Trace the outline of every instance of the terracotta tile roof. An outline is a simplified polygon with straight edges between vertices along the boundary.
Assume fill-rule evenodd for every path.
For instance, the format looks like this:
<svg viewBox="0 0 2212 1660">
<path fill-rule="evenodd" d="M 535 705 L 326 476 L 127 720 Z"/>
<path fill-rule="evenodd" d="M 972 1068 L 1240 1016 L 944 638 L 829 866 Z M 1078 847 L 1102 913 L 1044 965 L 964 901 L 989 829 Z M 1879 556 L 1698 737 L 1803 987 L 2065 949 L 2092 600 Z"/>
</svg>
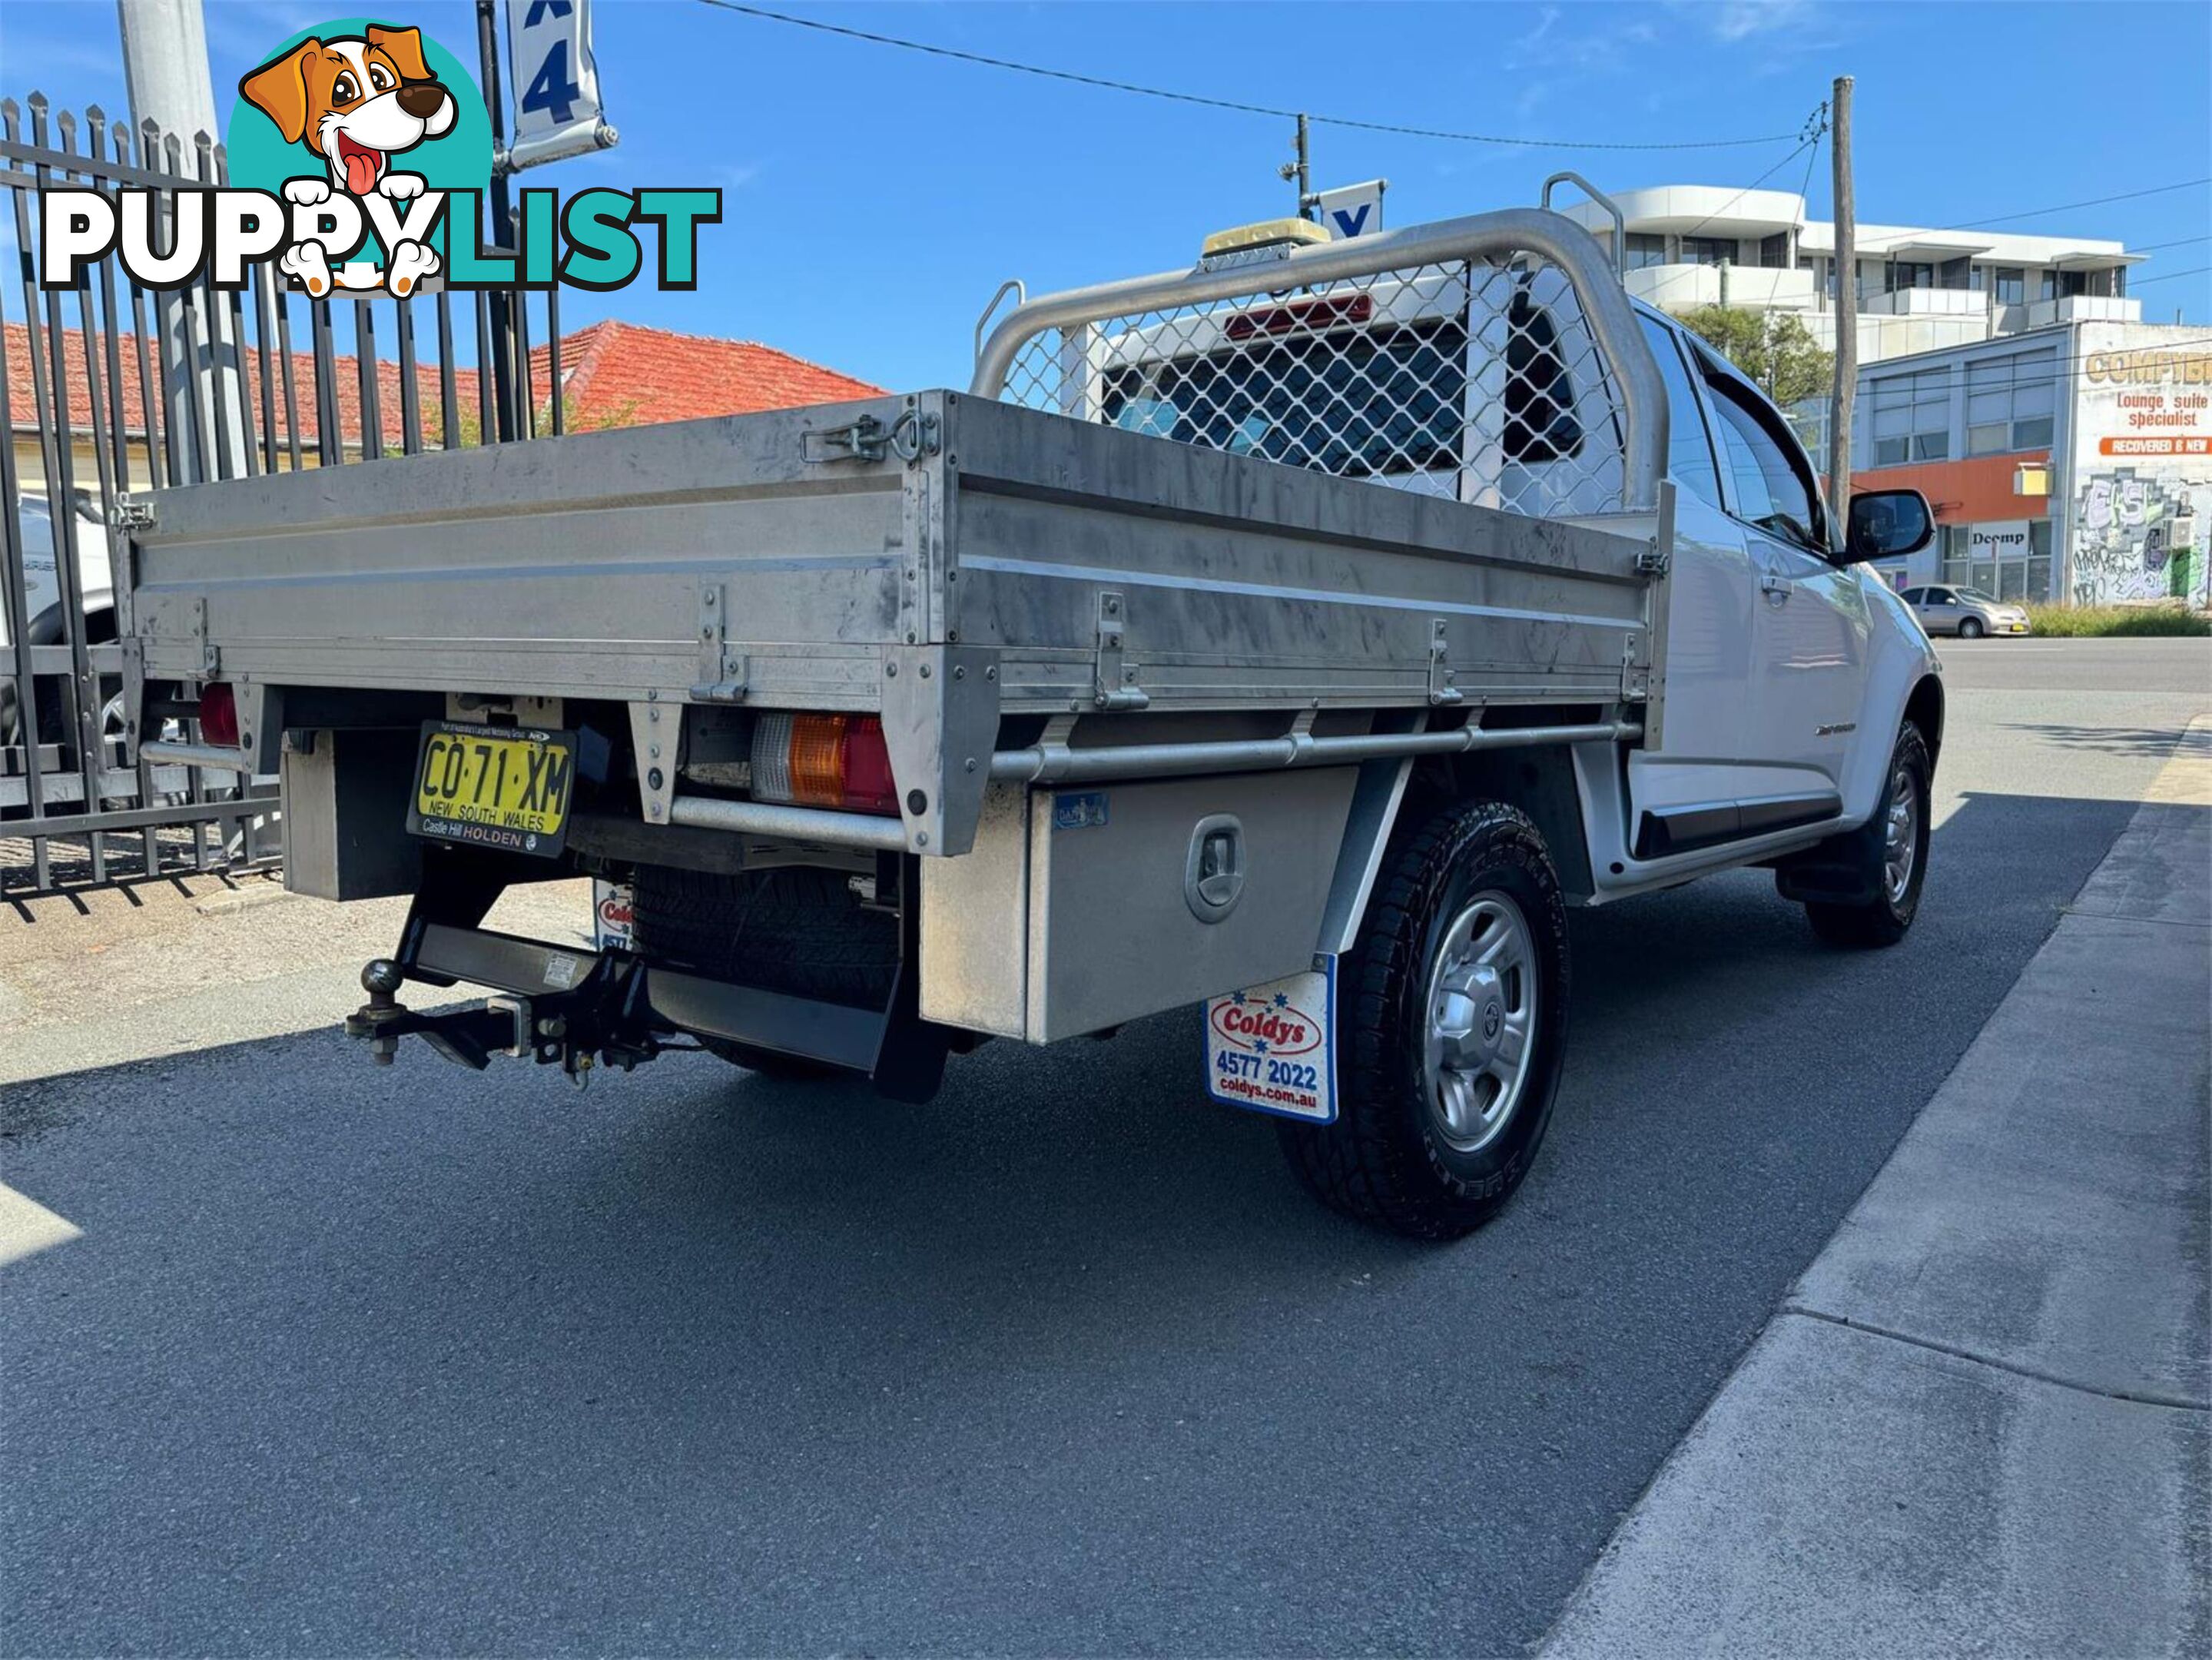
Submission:
<svg viewBox="0 0 2212 1660">
<path fill-rule="evenodd" d="M 609 319 L 562 337 L 562 372 L 567 386 L 567 411 L 579 428 L 677 421 L 878 396 L 885 389 L 760 344 L 684 334 Z M 534 389 L 548 386 L 550 353 L 542 346 L 532 351 L 532 380 Z"/>
<path fill-rule="evenodd" d="M 19 432 L 35 431 L 38 422 L 29 329 L 24 323 L 8 322 L 0 345 L 6 362 L 9 423 Z M 85 372 L 85 345 L 81 331 L 67 330 L 63 337 L 69 425 L 78 438 L 89 436 L 93 400 Z M 343 354 L 335 358 L 337 425 L 345 446 L 358 449 L 364 432 L 360 359 Z M 145 436 L 146 407 L 142 390 L 138 337 L 127 333 L 118 336 L 125 430 L 135 444 Z M 291 390 L 297 407 L 300 443 L 310 448 L 320 441 L 312 351 L 291 353 Z M 388 443 L 398 443 L 401 417 L 399 364 L 380 358 L 376 364 L 380 435 Z M 434 365 L 416 365 L 425 429 L 434 436 L 441 433 L 441 378 Z M 272 351 L 269 359 L 280 449 L 289 435 L 283 357 Z M 250 348 L 246 355 L 246 394 L 253 407 L 253 430 L 258 435 L 262 377 L 261 355 Z M 94 333 L 93 352 L 100 379 L 103 417 L 112 423 L 105 332 Z M 456 368 L 456 399 L 465 411 L 477 408 L 477 370 Z M 40 380 L 51 378 L 51 343 L 42 327 L 39 335 Z M 157 396 L 155 417 L 157 425 L 164 417 Z"/>
<path fill-rule="evenodd" d="M 568 388 L 567 412 L 579 429 L 654 423 L 873 396 L 882 388 L 759 344 L 688 335 L 608 320 L 562 337 L 562 368 Z M 37 414 L 27 325 L 9 321 L 0 344 L 6 362 L 9 423 L 20 433 L 36 429 Z M 69 421 L 76 435 L 88 435 L 92 413 L 82 333 L 70 329 L 64 339 Z M 337 422 L 345 446 L 357 449 L 362 439 L 362 376 L 356 356 L 337 357 Z M 119 335 L 125 429 L 135 443 L 145 435 L 137 337 Z M 291 378 L 303 447 L 319 442 L 312 351 L 294 351 Z M 401 417 L 399 365 L 388 358 L 376 363 L 381 439 L 396 447 Z M 441 438 L 440 375 L 434 364 L 417 364 L 426 442 Z M 477 370 L 457 367 L 455 389 L 469 441 L 476 438 L 480 405 Z M 547 409 L 550 352 L 542 344 L 532 353 L 532 384 L 541 412 Z M 258 433 L 262 380 L 260 355 L 251 349 L 246 354 L 246 395 L 252 404 Z M 278 432 L 286 435 L 282 359 L 270 354 Z M 106 335 L 96 333 L 92 344 L 106 402 Z M 40 346 L 52 346 L 41 329 Z"/>
</svg>

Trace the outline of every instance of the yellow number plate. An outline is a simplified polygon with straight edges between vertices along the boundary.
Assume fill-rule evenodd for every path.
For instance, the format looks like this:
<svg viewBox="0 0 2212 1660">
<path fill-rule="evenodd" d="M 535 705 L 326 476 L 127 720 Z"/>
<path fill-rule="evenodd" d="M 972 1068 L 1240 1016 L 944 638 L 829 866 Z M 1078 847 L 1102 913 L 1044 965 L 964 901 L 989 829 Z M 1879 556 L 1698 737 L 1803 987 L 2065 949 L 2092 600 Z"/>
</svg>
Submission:
<svg viewBox="0 0 2212 1660">
<path fill-rule="evenodd" d="M 407 828 L 416 835 L 544 856 L 561 853 L 574 785 L 575 736 L 572 732 L 503 729 L 433 721 L 424 724 L 416 787 Z"/>
</svg>

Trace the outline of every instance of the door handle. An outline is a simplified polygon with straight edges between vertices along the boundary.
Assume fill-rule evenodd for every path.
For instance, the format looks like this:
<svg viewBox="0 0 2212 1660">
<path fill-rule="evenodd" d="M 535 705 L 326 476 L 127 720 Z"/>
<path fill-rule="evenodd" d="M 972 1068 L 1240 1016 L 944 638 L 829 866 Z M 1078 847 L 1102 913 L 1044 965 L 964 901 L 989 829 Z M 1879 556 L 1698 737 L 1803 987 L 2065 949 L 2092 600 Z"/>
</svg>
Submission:
<svg viewBox="0 0 2212 1660">
<path fill-rule="evenodd" d="M 1794 591 L 1794 584 L 1787 578 L 1766 573 L 1760 577 L 1759 587 L 1770 604 L 1779 605 L 1787 601 Z"/>
</svg>

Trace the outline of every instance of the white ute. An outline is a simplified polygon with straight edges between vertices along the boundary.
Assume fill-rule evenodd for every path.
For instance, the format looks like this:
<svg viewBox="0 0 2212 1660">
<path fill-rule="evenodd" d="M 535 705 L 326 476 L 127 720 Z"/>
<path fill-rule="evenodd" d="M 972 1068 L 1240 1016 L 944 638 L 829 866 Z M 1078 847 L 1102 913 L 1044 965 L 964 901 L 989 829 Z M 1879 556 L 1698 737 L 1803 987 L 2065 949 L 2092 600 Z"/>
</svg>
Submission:
<svg viewBox="0 0 2212 1660">
<path fill-rule="evenodd" d="M 149 689 L 201 709 L 194 740 L 148 744 L 154 758 L 284 772 L 288 882 L 331 898 L 415 896 L 396 950 L 363 971 L 368 1000 L 347 1023 L 380 1061 L 413 1035 L 471 1067 L 512 1053 L 585 1077 L 693 1039 L 740 1065 L 793 1077 L 861 1073 L 899 1098 L 926 1098 L 954 1055 L 990 1037 L 1048 1043 L 1203 1001 L 1205 1085 L 1215 1098 L 1276 1115 L 1292 1168 L 1329 1205 L 1414 1237 L 1456 1237 L 1498 1212 L 1541 1143 L 1566 1053 L 1568 911 L 1754 864 L 1838 946 L 1896 944 L 1920 905 L 1944 694 L 1926 635 L 1866 563 L 1925 545 L 1931 514 L 1917 492 L 1861 494 L 1838 523 L 1789 425 L 1749 382 L 1668 319 L 1629 301 L 1600 242 L 1560 215 L 1514 210 L 1333 243 L 1296 220 L 1211 240 L 1195 267 L 1025 301 L 981 338 L 970 389 L 572 437 L 164 491 L 132 514 L 133 618 Z M 592 952 L 487 932 L 482 918 L 506 885 L 586 873 L 628 891 L 631 936 Z M 463 982 L 488 990 L 481 1005 L 418 1012 L 399 993 Z"/>
</svg>

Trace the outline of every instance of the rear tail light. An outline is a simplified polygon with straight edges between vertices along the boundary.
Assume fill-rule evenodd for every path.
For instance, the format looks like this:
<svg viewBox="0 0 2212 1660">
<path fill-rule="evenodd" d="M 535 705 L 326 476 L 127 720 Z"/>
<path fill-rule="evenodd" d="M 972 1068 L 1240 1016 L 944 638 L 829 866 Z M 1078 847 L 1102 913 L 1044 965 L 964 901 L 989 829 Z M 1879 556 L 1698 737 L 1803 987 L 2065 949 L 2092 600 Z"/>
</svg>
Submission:
<svg viewBox="0 0 2212 1660">
<path fill-rule="evenodd" d="M 204 743 L 226 747 L 238 747 L 240 736 L 234 688 L 229 683 L 215 682 L 208 684 L 203 689 L 198 709 L 201 739 Z"/>
<path fill-rule="evenodd" d="M 895 817 L 898 812 L 897 797 L 880 721 L 868 715 L 763 714 L 756 721 L 750 751 L 751 788 L 757 800 L 793 805 L 843 809 Z"/>
</svg>

